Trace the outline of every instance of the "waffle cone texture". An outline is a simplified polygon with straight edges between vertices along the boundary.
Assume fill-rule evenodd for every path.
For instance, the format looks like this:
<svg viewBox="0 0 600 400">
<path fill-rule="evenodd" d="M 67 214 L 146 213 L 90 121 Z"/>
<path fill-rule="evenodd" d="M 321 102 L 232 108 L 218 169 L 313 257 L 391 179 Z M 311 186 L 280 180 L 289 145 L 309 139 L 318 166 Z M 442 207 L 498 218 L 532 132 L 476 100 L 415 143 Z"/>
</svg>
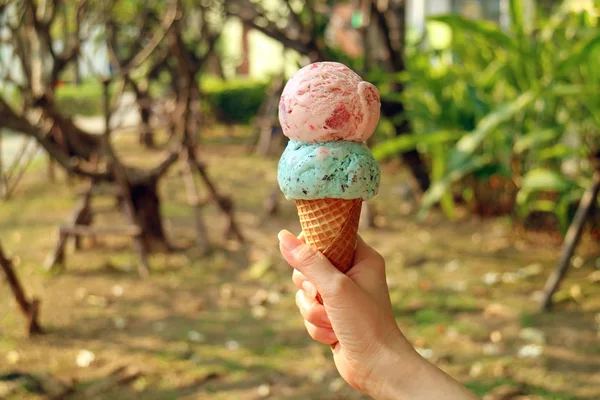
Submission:
<svg viewBox="0 0 600 400">
<path fill-rule="evenodd" d="M 341 199 L 326 198 L 313 200 L 296 200 L 297 211 L 306 243 L 315 247 L 324 254 L 337 269 L 345 273 L 351 268 L 356 244 L 358 227 L 362 205 L 362 198 L 349 200 Z"/>
</svg>

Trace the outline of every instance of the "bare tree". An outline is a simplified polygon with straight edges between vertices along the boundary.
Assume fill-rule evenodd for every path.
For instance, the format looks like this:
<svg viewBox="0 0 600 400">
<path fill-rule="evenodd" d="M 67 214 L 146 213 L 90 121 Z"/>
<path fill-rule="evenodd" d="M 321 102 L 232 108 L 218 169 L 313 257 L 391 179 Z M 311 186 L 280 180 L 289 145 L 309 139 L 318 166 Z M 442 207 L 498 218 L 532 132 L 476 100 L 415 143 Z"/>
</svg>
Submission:
<svg viewBox="0 0 600 400">
<path fill-rule="evenodd" d="M 103 15 L 105 20 L 107 45 L 111 66 L 116 69 L 116 73 L 124 79 L 124 83 L 133 90 L 141 119 L 139 131 L 139 143 L 147 147 L 155 147 L 155 142 L 153 132 L 150 126 L 153 100 L 150 94 L 150 84 L 152 80 L 156 80 L 160 73 L 166 66 L 168 59 L 168 54 L 164 49 L 159 47 L 176 16 L 174 9 L 170 9 L 163 20 L 159 20 L 158 11 L 151 7 L 144 7 L 138 18 L 141 22 L 139 27 L 133 26 L 137 29 L 131 29 L 133 24 L 119 24 L 116 19 L 115 2 Z M 150 65 L 135 76 L 136 67 L 144 62 Z"/>
<path fill-rule="evenodd" d="M 0 120 L 4 126 L 15 132 L 35 138 L 54 160 L 71 174 L 93 178 L 96 182 L 107 181 L 120 183 L 127 204 L 131 205 L 132 218 L 140 224 L 143 247 L 150 251 L 170 249 L 165 233 L 160 211 L 159 181 L 179 158 L 183 148 L 190 148 L 193 126 L 199 119 L 199 88 L 196 80 L 205 60 L 201 53 L 210 54 L 219 35 L 210 34 L 205 23 L 198 33 L 184 40 L 181 18 L 195 16 L 178 0 L 170 0 L 158 19 L 158 14 L 150 10 L 141 14 L 141 35 L 129 45 L 125 56 L 119 55 L 115 38 L 119 30 L 111 12 L 112 3 L 99 3 L 80 0 L 70 4 L 74 9 L 76 28 L 61 53 L 56 51 L 53 25 L 57 20 L 58 0 L 36 1 L 30 0 L 8 0 L 0 9 L 0 26 L 8 29 L 10 42 L 22 76 L 11 75 L 12 68 L 0 68 L 0 81 L 16 87 L 20 94 L 20 101 L 16 102 L 0 93 Z M 80 52 L 80 47 L 94 24 L 105 28 L 111 59 L 117 68 L 111 82 L 130 85 L 138 94 L 138 103 L 143 110 L 148 110 L 148 78 L 162 68 L 168 70 L 178 106 L 171 117 L 182 127 L 173 141 L 172 148 L 163 161 L 151 168 L 140 168 L 124 165 L 104 142 L 105 138 L 85 131 L 75 125 L 71 117 L 58 107 L 55 100 L 55 88 L 60 76 Z M 222 197 L 211 183 L 208 190 L 233 220 L 231 202 Z M 136 79 L 136 71 L 149 65 L 150 73 L 140 81 Z M 149 115 L 142 128 L 145 133 L 149 133 Z M 196 159 L 195 153 L 188 153 L 188 160 Z M 239 233 L 236 224 L 233 229 Z"/>
</svg>

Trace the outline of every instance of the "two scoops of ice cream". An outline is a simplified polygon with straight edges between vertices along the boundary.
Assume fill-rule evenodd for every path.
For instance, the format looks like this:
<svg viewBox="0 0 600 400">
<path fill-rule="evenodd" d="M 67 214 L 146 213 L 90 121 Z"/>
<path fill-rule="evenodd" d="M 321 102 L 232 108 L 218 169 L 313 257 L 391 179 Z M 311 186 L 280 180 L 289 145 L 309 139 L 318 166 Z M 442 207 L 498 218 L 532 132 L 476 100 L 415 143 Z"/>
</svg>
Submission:
<svg viewBox="0 0 600 400">
<path fill-rule="evenodd" d="M 371 199 L 377 194 L 380 178 L 379 165 L 364 142 L 373 134 L 378 123 L 380 114 L 380 97 L 377 88 L 370 83 L 363 81 L 361 77 L 343 64 L 331 62 L 312 63 L 299 70 L 287 83 L 282 94 L 279 107 L 279 120 L 284 133 L 290 140 L 281 157 L 278 168 L 278 183 L 286 198 L 295 200 L 305 240 L 309 244 L 317 247 L 341 272 L 346 272 L 352 265 L 362 201 Z"/>
</svg>

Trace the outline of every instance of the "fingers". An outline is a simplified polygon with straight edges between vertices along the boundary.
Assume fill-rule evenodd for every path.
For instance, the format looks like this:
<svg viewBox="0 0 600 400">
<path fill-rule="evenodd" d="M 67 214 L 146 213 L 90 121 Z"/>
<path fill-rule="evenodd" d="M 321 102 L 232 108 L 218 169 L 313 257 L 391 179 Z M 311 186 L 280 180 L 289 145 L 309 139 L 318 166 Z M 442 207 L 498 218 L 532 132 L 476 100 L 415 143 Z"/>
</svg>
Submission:
<svg viewBox="0 0 600 400">
<path fill-rule="evenodd" d="M 338 342 L 337 338 L 335 334 L 331 328 L 326 328 L 318 327 L 312 324 L 307 321 L 304 321 L 306 329 L 311 337 L 315 340 L 321 343 L 330 345 L 334 344 Z"/>
<path fill-rule="evenodd" d="M 294 269 L 293 276 L 292 274 L 292 279 L 294 283 L 298 288 L 305 291 L 310 297 L 315 298 L 317 297 L 317 291 L 315 287 L 306 278 L 302 273 Z"/>
<path fill-rule="evenodd" d="M 316 288 L 322 296 L 324 300 L 344 295 L 351 295 L 347 292 L 352 286 L 352 281 L 334 267 L 324 255 L 315 248 L 304 243 L 284 229 L 279 235 L 280 243 L 280 250 L 283 256 L 289 264 L 303 274 Z"/>
<path fill-rule="evenodd" d="M 353 264 L 355 265 L 365 261 L 370 260 L 380 262 L 383 264 L 383 259 L 381 255 L 364 241 L 360 235 L 358 235 L 357 240 L 357 245 L 354 256 Z"/>
<path fill-rule="evenodd" d="M 382 256 L 370 246 L 366 244 L 359 235 L 357 242 L 357 247 L 354 258 L 354 266 L 347 274 L 362 290 L 377 298 L 384 298 L 383 294 L 387 295 L 388 291 L 385 270 L 385 262 Z"/>
<path fill-rule="evenodd" d="M 331 323 L 328 317 L 324 306 L 317 302 L 315 298 L 309 296 L 304 290 L 298 290 L 296 296 L 296 304 L 300 311 L 300 312 L 304 319 L 313 325 L 319 327 L 331 329 Z"/>
<path fill-rule="evenodd" d="M 303 282 L 307 281 L 306 280 L 306 277 L 300 272 L 298 270 L 294 269 L 293 273 L 292 278 L 293 283 L 297 286 L 298 289 L 303 289 L 302 286 Z"/>
</svg>

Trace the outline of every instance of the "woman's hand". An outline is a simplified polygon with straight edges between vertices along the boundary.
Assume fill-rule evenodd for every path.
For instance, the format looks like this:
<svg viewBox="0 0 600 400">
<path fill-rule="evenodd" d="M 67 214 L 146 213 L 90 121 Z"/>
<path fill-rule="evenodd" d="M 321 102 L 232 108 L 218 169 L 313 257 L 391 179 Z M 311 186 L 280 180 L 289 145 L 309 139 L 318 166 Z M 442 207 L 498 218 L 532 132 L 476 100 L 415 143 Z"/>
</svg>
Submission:
<svg viewBox="0 0 600 400">
<path fill-rule="evenodd" d="M 385 362 L 390 353 L 401 353 L 408 357 L 419 357 L 400 332 L 394 319 L 385 274 L 385 262 L 379 254 L 359 238 L 354 258 L 354 265 L 346 275 L 338 271 L 322 254 L 287 231 L 282 231 L 279 235 L 281 253 L 291 266 L 295 268 L 292 279 L 299 289 L 296 296 L 296 302 L 301 313 L 305 320 L 305 326 L 312 338 L 322 343 L 333 345 L 334 361 L 342 377 L 352 386 L 371 395 L 378 393 L 387 374 Z M 317 302 L 317 292 L 321 295 L 324 305 Z"/>
<path fill-rule="evenodd" d="M 376 399 L 437 399 L 458 400 L 476 398 L 461 385 L 419 356 L 400 331 L 394 318 L 386 279 L 384 259 L 359 237 L 352 267 L 346 275 L 340 272 L 316 249 L 284 230 L 279 233 L 280 251 L 288 263 L 294 268 L 293 281 L 299 289 L 296 296 L 296 303 L 305 321 L 306 329 L 312 338 L 322 343 L 332 345 L 334 361 L 341 376 L 352 386 Z M 323 305 L 317 301 L 317 293 L 322 297 Z"/>
</svg>

